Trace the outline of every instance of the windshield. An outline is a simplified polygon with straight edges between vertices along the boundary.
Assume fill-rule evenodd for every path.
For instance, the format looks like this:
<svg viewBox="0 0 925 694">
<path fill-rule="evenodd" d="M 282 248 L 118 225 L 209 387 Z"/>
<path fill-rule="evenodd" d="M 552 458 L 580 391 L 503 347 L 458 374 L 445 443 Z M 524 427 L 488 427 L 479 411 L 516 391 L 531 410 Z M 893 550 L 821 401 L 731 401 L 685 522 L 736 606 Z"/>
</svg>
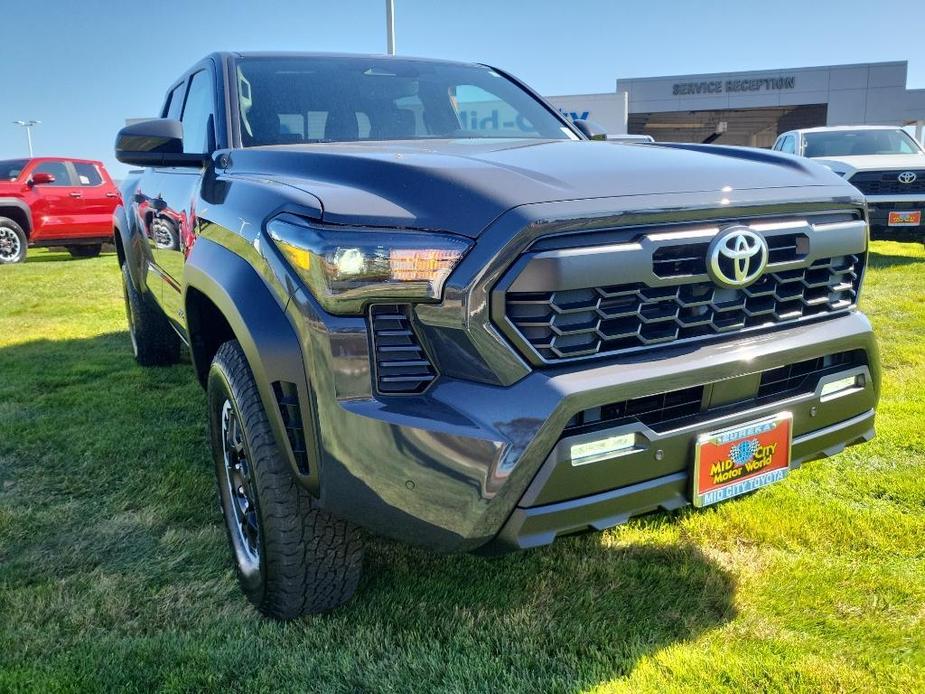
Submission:
<svg viewBox="0 0 925 694">
<path fill-rule="evenodd" d="M 13 160 L 0 160 L 0 181 L 12 181 L 16 180 L 21 172 L 28 162 L 28 159 L 17 159 Z"/>
<path fill-rule="evenodd" d="M 904 154 L 920 154 L 921 150 L 911 136 L 901 129 L 851 130 L 808 133 L 804 134 L 805 143 L 803 155 L 809 157 L 850 156 Z"/>
<path fill-rule="evenodd" d="M 309 57 L 243 58 L 235 64 L 241 135 L 244 146 L 321 142 L 449 138 L 515 138 L 578 139 L 547 107 L 507 78 L 487 67 L 387 58 L 363 57 Z"/>
</svg>

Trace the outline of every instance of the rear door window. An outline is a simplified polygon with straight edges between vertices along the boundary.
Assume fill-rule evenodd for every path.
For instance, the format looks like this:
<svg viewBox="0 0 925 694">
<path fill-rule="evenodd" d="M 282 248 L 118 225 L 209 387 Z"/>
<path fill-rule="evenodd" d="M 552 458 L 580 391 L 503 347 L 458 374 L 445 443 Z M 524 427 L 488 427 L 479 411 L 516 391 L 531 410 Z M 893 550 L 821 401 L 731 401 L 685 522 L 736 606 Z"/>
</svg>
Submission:
<svg viewBox="0 0 925 694">
<path fill-rule="evenodd" d="M 79 186 L 97 186 L 103 183 L 102 178 L 96 166 L 88 163 L 81 163 L 75 162 L 74 165 L 77 176 Z"/>
</svg>

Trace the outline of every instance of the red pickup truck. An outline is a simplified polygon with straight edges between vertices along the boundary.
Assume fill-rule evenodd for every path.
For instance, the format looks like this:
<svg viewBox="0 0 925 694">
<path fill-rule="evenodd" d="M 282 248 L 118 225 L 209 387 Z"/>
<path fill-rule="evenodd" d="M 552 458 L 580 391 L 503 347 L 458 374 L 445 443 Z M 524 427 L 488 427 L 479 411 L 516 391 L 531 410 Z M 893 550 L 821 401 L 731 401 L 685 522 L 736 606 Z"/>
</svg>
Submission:
<svg viewBox="0 0 925 694">
<path fill-rule="evenodd" d="M 74 257 L 93 257 L 99 255 L 103 243 L 112 240 L 112 215 L 120 200 L 120 194 L 101 162 L 80 159 L 42 157 L 29 159 L 0 160 L 0 264 L 23 262 L 29 246 L 65 246 Z"/>
</svg>

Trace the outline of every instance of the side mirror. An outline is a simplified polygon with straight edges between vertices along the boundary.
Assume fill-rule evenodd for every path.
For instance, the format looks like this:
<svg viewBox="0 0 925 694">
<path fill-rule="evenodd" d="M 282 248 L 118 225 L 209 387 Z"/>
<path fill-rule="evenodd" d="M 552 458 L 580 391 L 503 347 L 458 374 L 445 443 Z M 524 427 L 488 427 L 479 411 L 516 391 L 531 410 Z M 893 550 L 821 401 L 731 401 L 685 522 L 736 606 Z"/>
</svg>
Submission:
<svg viewBox="0 0 925 694">
<path fill-rule="evenodd" d="M 121 163 L 142 166 L 199 167 L 211 157 L 206 154 L 183 153 L 183 126 L 179 120 L 163 118 L 142 121 L 127 126 L 121 129 L 117 135 L 115 146 L 115 156 Z"/>
<path fill-rule="evenodd" d="M 36 172 L 29 178 L 29 185 L 45 185 L 54 183 L 56 179 L 52 174 L 45 172 Z"/>
<path fill-rule="evenodd" d="M 607 131 L 600 125 L 593 121 L 581 119 L 577 119 L 573 123 L 576 128 L 590 140 L 607 140 Z"/>
</svg>

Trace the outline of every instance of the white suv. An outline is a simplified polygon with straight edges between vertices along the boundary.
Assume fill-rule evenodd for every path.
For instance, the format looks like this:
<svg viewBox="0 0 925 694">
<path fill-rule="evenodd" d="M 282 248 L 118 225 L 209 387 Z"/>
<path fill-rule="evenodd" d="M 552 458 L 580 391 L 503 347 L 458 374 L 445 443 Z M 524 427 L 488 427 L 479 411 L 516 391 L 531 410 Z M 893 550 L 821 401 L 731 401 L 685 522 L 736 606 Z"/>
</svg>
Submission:
<svg viewBox="0 0 925 694">
<path fill-rule="evenodd" d="M 871 232 L 890 232 L 920 240 L 925 233 L 923 214 L 925 207 L 925 150 L 903 129 L 890 126 L 839 126 L 812 128 L 785 132 L 778 137 L 773 147 L 777 151 L 805 156 L 825 165 L 844 177 L 864 194 L 869 208 Z"/>
</svg>

